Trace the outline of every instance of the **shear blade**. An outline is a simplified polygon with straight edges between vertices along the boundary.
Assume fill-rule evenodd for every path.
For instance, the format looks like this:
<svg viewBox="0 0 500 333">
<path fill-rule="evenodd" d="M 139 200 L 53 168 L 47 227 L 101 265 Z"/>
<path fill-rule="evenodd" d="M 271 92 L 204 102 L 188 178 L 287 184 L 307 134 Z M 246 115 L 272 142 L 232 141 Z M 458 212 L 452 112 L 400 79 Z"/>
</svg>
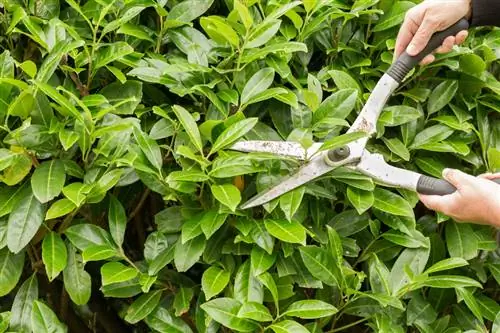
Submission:
<svg viewBox="0 0 500 333">
<path fill-rule="evenodd" d="M 252 140 L 250 141 L 241 141 L 234 144 L 229 149 L 248 153 L 252 152 L 269 153 L 281 156 L 292 157 L 300 160 L 304 160 L 319 150 L 321 143 L 316 143 L 311 146 L 308 150 L 304 149 L 301 144 L 296 142 L 278 141 L 266 141 Z"/>
<path fill-rule="evenodd" d="M 288 177 L 279 184 L 268 190 L 258 194 L 239 207 L 242 209 L 250 208 L 264 204 L 315 179 L 322 175 L 327 173 L 336 168 L 335 166 L 331 166 L 325 163 L 323 154 L 319 154 L 306 164 L 299 169 L 296 173 Z"/>
</svg>

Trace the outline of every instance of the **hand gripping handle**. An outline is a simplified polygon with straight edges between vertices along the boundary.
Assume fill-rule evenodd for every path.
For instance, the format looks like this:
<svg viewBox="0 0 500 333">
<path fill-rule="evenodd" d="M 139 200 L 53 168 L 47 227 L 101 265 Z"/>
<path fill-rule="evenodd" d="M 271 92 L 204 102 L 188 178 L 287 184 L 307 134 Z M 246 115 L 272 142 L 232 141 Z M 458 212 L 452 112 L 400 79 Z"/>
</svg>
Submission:
<svg viewBox="0 0 500 333">
<path fill-rule="evenodd" d="M 405 50 L 392 65 L 386 73 L 398 82 L 401 83 L 406 76 L 422 59 L 440 46 L 441 46 L 445 38 L 449 36 L 454 36 L 462 30 L 468 30 L 469 24 L 467 20 L 463 18 L 456 23 L 445 30 L 435 33 L 431 38 L 428 44 L 420 53 L 415 56 L 409 56 Z"/>
<path fill-rule="evenodd" d="M 445 180 L 431 177 L 423 175 L 421 175 L 418 181 L 417 186 L 417 192 L 421 194 L 428 195 L 446 195 L 451 194 L 457 190 L 452 184 Z M 500 185 L 500 179 L 491 180 Z"/>
</svg>

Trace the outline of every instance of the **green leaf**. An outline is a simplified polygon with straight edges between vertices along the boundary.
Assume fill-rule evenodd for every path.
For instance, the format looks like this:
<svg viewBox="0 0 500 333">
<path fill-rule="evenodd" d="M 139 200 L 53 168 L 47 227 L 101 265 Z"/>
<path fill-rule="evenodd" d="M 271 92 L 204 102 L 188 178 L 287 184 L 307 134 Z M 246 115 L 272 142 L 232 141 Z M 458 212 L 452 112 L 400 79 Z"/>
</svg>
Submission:
<svg viewBox="0 0 500 333">
<path fill-rule="evenodd" d="M 338 148 L 343 146 L 349 143 L 365 137 L 367 136 L 367 133 L 363 132 L 351 132 L 353 133 L 348 133 L 340 135 L 341 136 L 332 137 L 332 138 L 325 141 L 321 147 L 321 150 L 329 150 Z"/>
<path fill-rule="evenodd" d="M 205 236 L 208 239 L 218 230 L 220 229 L 226 220 L 228 214 L 218 214 L 216 209 L 212 209 L 204 214 L 200 222 L 199 220 L 199 225 Z M 184 231 L 184 225 L 183 228 Z M 184 237 L 183 240 L 184 242 Z"/>
<path fill-rule="evenodd" d="M 21 331 L 32 331 L 31 322 L 31 318 L 33 306 L 33 302 L 38 298 L 38 281 L 35 273 L 23 283 L 17 292 L 13 302 L 11 310 L 10 327 L 12 330 Z"/>
<path fill-rule="evenodd" d="M 204 293 L 207 300 L 209 300 L 223 291 L 229 282 L 230 277 L 230 273 L 220 268 L 215 266 L 210 266 L 203 274 L 202 279 L 201 284 L 202 282 L 202 289 Z"/>
<path fill-rule="evenodd" d="M 441 271 L 448 270 L 459 267 L 467 266 L 469 264 L 465 259 L 456 257 L 457 258 L 452 258 L 444 259 L 436 263 L 427 269 L 424 273 L 425 274 L 429 274 Z"/>
<path fill-rule="evenodd" d="M 7 243 L 9 250 L 15 253 L 19 253 L 31 240 L 35 235 L 42 223 L 44 218 L 44 207 L 31 192 L 29 194 L 19 201 L 13 208 L 8 220 L 7 239 Z"/>
<path fill-rule="evenodd" d="M 202 155 L 202 149 L 203 147 L 200 134 L 197 125 L 192 116 L 186 109 L 178 105 L 174 105 L 172 108 L 177 117 L 191 140 L 191 142 Z"/>
<path fill-rule="evenodd" d="M 422 273 L 427 263 L 429 256 L 429 248 L 408 248 L 403 251 L 399 256 L 391 269 L 390 278 L 389 283 L 390 281 L 391 289 L 394 296 L 400 289 L 409 284 L 411 277 L 407 273 L 407 269 L 411 271 L 414 275 Z"/>
<path fill-rule="evenodd" d="M 229 146 L 250 131 L 258 122 L 258 118 L 248 118 L 243 120 L 242 120 L 235 123 L 230 126 L 220 134 L 215 142 L 211 148 L 210 155 L 216 152 Z"/>
<path fill-rule="evenodd" d="M 390 231 L 383 233 L 381 236 L 385 239 L 391 242 L 408 248 L 429 247 L 429 240 L 423 236 L 420 232 L 414 230 L 409 234 L 405 234 L 394 230 L 390 230 Z"/>
<path fill-rule="evenodd" d="M 447 275 L 440 275 L 436 276 L 432 276 L 427 278 L 422 282 L 416 284 L 419 286 L 425 286 L 435 288 L 448 288 L 473 287 L 482 288 L 481 284 L 475 280 L 468 277 L 463 276 Z"/>
<path fill-rule="evenodd" d="M 108 245 L 92 245 L 85 248 L 82 253 L 82 258 L 85 263 L 91 261 L 98 261 L 108 259 L 119 255 L 117 249 L 113 248 Z"/>
<path fill-rule="evenodd" d="M 253 19 L 249 11 L 248 7 L 242 4 L 239 0 L 235 0 L 234 3 L 234 7 L 238 13 L 239 16 L 241 21 L 247 30 L 253 25 Z"/>
<path fill-rule="evenodd" d="M 254 302 L 247 302 L 242 305 L 237 314 L 238 317 L 241 318 L 249 319 L 261 322 L 268 322 L 273 320 L 268 308 L 261 304 Z"/>
<path fill-rule="evenodd" d="M 142 82 L 132 80 L 128 80 L 124 83 L 118 82 L 114 82 L 105 86 L 99 93 L 103 95 L 112 107 L 110 110 L 113 114 L 128 115 L 133 114 L 136 109 L 139 105 L 143 96 L 143 87 Z"/>
<path fill-rule="evenodd" d="M 34 196 L 42 203 L 45 203 L 51 200 L 60 194 L 64 186 L 65 180 L 65 168 L 63 163 L 59 160 L 50 160 L 52 161 L 43 162 L 40 166 L 35 169 L 31 179 L 31 184 Z"/>
<path fill-rule="evenodd" d="M 411 107 L 403 105 L 399 105 L 395 106 L 385 107 L 379 118 L 378 122 L 384 126 L 388 126 L 390 127 L 403 125 L 404 124 L 415 120 L 421 117 L 422 113 L 418 109 Z"/>
<path fill-rule="evenodd" d="M 185 272 L 195 264 L 199 259 L 205 249 L 206 241 L 203 236 L 199 236 L 184 243 L 177 241 L 175 247 L 174 260 L 177 271 L 181 272 Z"/>
<path fill-rule="evenodd" d="M 110 232 L 111 236 L 117 245 L 117 246 L 121 247 L 123 242 L 126 229 L 127 219 L 126 215 L 125 210 L 118 199 L 114 196 L 110 195 L 110 199 L 108 213 L 108 220 Z"/>
<path fill-rule="evenodd" d="M 243 302 L 253 302 L 262 303 L 264 294 L 261 282 L 256 278 L 251 270 L 250 260 L 246 260 L 244 264 L 241 265 L 236 273 L 234 284 L 234 297 L 239 300 Z"/>
<path fill-rule="evenodd" d="M 47 333 L 62 333 L 67 332 L 67 327 L 62 323 L 59 320 L 51 308 L 46 305 L 40 301 L 36 300 L 33 302 L 33 306 L 30 319 L 32 328 L 34 332 Z"/>
<path fill-rule="evenodd" d="M 306 241 L 306 230 L 301 224 L 296 221 L 279 220 L 265 219 L 264 223 L 267 230 L 271 235 L 285 242 L 292 243 L 296 243 L 300 244 L 305 245 Z"/>
<path fill-rule="evenodd" d="M 302 202 L 303 197 L 305 193 L 306 187 L 302 186 L 298 188 L 287 193 L 280 197 L 280 207 L 285 214 L 288 221 L 291 221 L 293 217 L 299 208 Z"/>
<path fill-rule="evenodd" d="M 135 126 L 133 131 L 135 139 L 142 151 L 149 161 L 156 169 L 160 170 L 163 164 L 162 156 L 160 148 L 156 142 L 138 128 Z"/>
<path fill-rule="evenodd" d="M 269 88 L 272 83 L 274 79 L 275 73 L 274 69 L 270 68 L 263 68 L 255 73 L 249 80 L 246 84 L 241 93 L 241 104 L 246 104 L 250 99 L 264 91 Z"/>
<path fill-rule="evenodd" d="M 338 119 L 344 119 L 351 113 L 355 106 L 357 99 L 358 91 L 354 89 L 342 89 L 332 94 L 322 102 L 318 108 L 314 111 L 313 118 L 314 123 L 317 123 L 322 120 L 328 117 Z"/>
<path fill-rule="evenodd" d="M 458 287 L 455 290 L 460 297 L 464 300 L 467 306 L 476 317 L 478 320 L 482 321 L 483 319 L 482 312 L 477 302 L 476 301 L 475 297 L 472 293 L 472 292 L 467 289 Z"/>
<path fill-rule="evenodd" d="M 434 125 L 430 127 L 425 128 L 424 130 L 419 132 L 415 137 L 412 144 L 409 148 L 412 149 L 417 149 L 422 146 L 427 144 L 436 143 L 446 139 L 452 134 L 453 134 L 454 130 L 442 124 L 437 124 L 439 125 Z"/>
<path fill-rule="evenodd" d="M 301 300 L 293 303 L 287 308 L 283 315 L 285 315 L 302 318 L 303 319 L 314 319 L 331 316 L 339 311 L 332 305 L 327 303 L 320 300 Z"/>
<path fill-rule="evenodd" d="M 216 42 L 220 44 L 226 45 L 228 43 L 234 47 L 238 47 L 239 43 L 239 39 L 238 35 L 234 29 L 227 23 L 225 19 L 219 16 L 209 16 L 200 18 L 200 24 L 205 32 Z"/>
<path fill-rule="evenodd" d="M 304 246 L 299 248 L 301 256 L 305 265 L 311 274 L 316 278 L 328 285 L 333 286 L 337 286 L 339 283 L 336 274 L 340 276 L 340 272 L 332 256 L 323 249 L 316 246 Z"/>
<path fill-rule="evenodd" d="M 369 191 L 365 191 L 349 186 L 347 189 L 347 197 L 358 213 L 359 214 L 363 213 L 373 206 L 375 198 L 373 192 Z"/>
<path fill-rule="evenodd" d="M 146 317 L 145 321 L 148 326 L 153 329 L 159 332 L 166 333 L 192 333 L 191 328 L 182 320 L 172 315 L 169 311 L 159 306 L 156 310 Z"/>
<path fill-rule="evenodd" d="M 8 248 L 0 249 L 0 297 L 9 294 L 13 290 L 17 283 L 20 277 L 23 270 L 24 264 L 25 252 L 23 251 L 17 254 L 14 254 L 9 251 Z"/>
<path fill-rule="evenodd" d="M 68 256 L 67 266 L 64 268 L 63 273 L 64 286 L 70 297 L 73 302 L 78 305 L 84 305 L 89 301 L 91 294 L 91 276 L 84 270 L 84 266 L 81 255 L 77 253 L 75 248 L 71 244 L 67 244 Z"/>
<path fill-rule="evenodd" d="M 213 0 L 188 0 L 177 4 L 171 9 L 167 16 L 167 20 L 176 21 L 187 23 L 192 21 L 204 13 L 212 6 Z"/>
<path fill-rule="evenodd" d="M 150 314 L 157 308 L 161 299 L 162 294 L 162 290 L 156 290 L 142 295 L 133 302 L 128 308 L 125 315 L 125 321 L 131 324 L 135 324 L 147 317 Z"/>
<path fill-rule="evenodd" d="M 179 317 L 183 315 L 189 310 L 190 306 L 191 300 L 193 297 L 193 290 L 194 289 L 190 288 L 181 287 L 177 292 L 175 295 L 173 306 L 174 306 L 176 316 Z"/>
<path fill-rule="evenodd" d="M 57 201 L 53 203 L 49 209 L 48 209 L 46 214 L 45 219 L 46 220 L 54 219 L 68 214 L 73 211 L 76 207 L 76 206 L 73 202 L 68 199 L 64 198 Z"/>
<path fill-rule="evenodd" d="M 388 12 L 383 15 L 373 29 L 374 32 L 384 31 L 393 27 L 399 25 L 403 22 L 406 12 L 416 4 L 410 1 L 399 1 L 392 4 Z"/>
<path fill-rule="evenodd" d="M 279 29 L 281 24 L 281 20 L 265 20 L 253 28 L 248 40 L 247 43 L 244 44 L 245 48 L 255 48 L 263 45 L 268 42 L 271 38 L 275 36 Z"/>
<path fill-rule="evenodd" d="M 440 110 L 450 102 L 456 93 L 458 89 L 458 82 L 454 80 L 446 81 L 439 84 L 431 93 L 429 97 L 428 104 L 428 115 L 432 114 Z"/>
<path fill-rule="evenodd" d="M 414 215 L 413 209 L 407 201 L 393 192 L 377 187 L 374 192 L 375 198 L 373 205 L 376 208 L 387 213 L 396 215 L 400 216 L 413 217 Z"/>
<path fill-rule="evenodd" d="M 496 333 L 500 331 L 500 311 L 496 316 L 494 321 L 492 329 L 492 333 Z"/>
<path fill-rule="evenodd" d="M 450 221 L 446 223 L 445 231 L 446 241 L 447 247 L 451 257 L 459 257 L 464 259 L 469 260 L 477 256 L 478 252 L 478 243 L 477 239 L 474 235 L 474 232 L 470 224 L 453 222 L 454 221 Z"/>
<path fill-rule="evenodd" d="M 404 144 L 397 138 L 393 138 L 389 139 L 385 138 L 382 138 L 382 139 L 391 152 L 392 152 L 403 159 L 403 160 L 408 161 L 410 160 L 410 154 L 408 150 Z"/>
<path fill-rule="evenodd" d="M 119 262 L 108 262 L 101 267 L 102 285 L 104 286 L 109 284 L 122 282 L 130 280 L 137 276 L 137 270 L 133 268 L 126 266 Z"/>
<path fill-rule="evenodd" d="M 214 197 L 221 203 L 229 208 L 234 212 L 241 200 L 241 194 L 237 187 L 231 184 L 225 184 L 223 185 L 211 185 L 211 191 Z"/>
<path fill-rule="evenodd" d="M 42 245 L 42 257 L 45 268 L 49 281 L 53 281 L 64 269 L 66 267 L 67 263 L 68 256 L 66 247 L 60 235 L 52 231 L 51 230 L 44 238 Z"/>
<path fill-rule="evenodd" d="M 83 251 L 90 246 L 97 245 L 107 246 L 111 248 L 114 248 L 110 235 L 103 229 L 98 226 L 91 224 L 87 223 L 83 223 L 74 225 L 65 230 L 65 234 L 74 246 Z"/>
<path fill-rule="evenodd" d="M 269 328 L 273 330 L 276 333 L 311 333 L 305 327 L 295 321 L 291 320 L 284 320 L 277 323 L 275 323 L 269 326 Z"/>
<path fill-rule="evenodd" d="M 329 70 L 328 73 L 332 78 L 336 86 L 340 89 L 355 89 L 361 92 L 360 86 L 359 85 L 356 81 L 347 71 L 335 70 Z"/>
<path fill-rule="evenodd" d="M 252 249 L 250 259 L 251 257 L 251 269 L 254 275 L 257 276 L 265 272 L 271 268 L 274 264 L 276 260 L 276 253 L 270 254 L 258 247 L 254 246 Z"/>
<path fill-rule="evenodd" d="M 107 65 L 114 61 L 119 60 L 126 56 L 134 51 L 133 47 L 125 42 L 117 42 L 109 44 L 100 47 L 96 53 L 94 64 L 92 70 L 93 70 L 93 74 L 97 73 L 98 69 Z"/>
<path fill-rule="evenodd" d="M 231 329 L 241 332 L 251 332 L 257 329 L 258 325 L 251 320 L 244 318 L 238 318 L 237 314 L 242 306 L 240 302 L 235 299 L 225 297 L 212 300 L 201 305 L 201 308 L 214 320 Z"/>
</svg>

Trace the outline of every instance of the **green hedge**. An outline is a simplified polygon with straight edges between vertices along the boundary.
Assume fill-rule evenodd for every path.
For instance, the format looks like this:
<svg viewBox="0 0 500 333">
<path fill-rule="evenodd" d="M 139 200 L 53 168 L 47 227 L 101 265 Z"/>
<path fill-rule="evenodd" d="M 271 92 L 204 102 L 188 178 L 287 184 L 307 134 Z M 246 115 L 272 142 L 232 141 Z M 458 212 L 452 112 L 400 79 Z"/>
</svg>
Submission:
<svg viewBox="0 0 500 333">
<path fill-rule="evenodd" d="M 247 210 L 237 209 L 240 203 L 284 179 L 301 164 L 296 160 L 256 153 L 246 154 L 226 149 L 238 139 L 294 140 L 307 147 L 316 141 L 328 141 L 345 132 L 393 58 L 394 40 L 405 13 L 414 2 L 385 0 L 185 0 L 43 0 L 4 0 L 1 14 L 0 101 L 0 332 L 233 332 L 448 332 L 499 332 L 500 258 L 492 227 L 458 223 L 424 208 L 415 193 L 378 186 L 369 178 L 342 167 L 263 206 Z M 443 167 L 455 167 L 472 174 L 500 170 L 500 87 L 498 66 L 500 30 L 484 28 L 473 30 L 465 44 L 426 67 L 415 70 L 392 96 L 379 121 L 377 135 L 367 146 L 394 165 L 440 178 Z"/>
</svg>

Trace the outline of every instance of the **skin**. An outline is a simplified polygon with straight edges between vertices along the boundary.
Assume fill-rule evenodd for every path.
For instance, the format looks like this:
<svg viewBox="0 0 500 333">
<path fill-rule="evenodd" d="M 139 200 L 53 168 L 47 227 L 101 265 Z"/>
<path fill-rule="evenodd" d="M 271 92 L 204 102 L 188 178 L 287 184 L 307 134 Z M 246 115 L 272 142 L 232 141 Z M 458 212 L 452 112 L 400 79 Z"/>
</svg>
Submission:
<svg viewBox="0 0 500 333">
<path fill-rule="evenodd" d="M 442 176 L 456 187 L 457 191 L 450 195 L 440 196 L 419 195 L 420 200 L 430 209 L 441 212 L 457 221 L 489 225 L 500 228 L 500 185 L 493 183 L 490 179 L 500 178 L 500 173 L 494 174 L 486 174 L 475 177 L 454 169 L 445 169 Z M 427 44 L 431 37 L 435 32 L 444 30 L 463 17 L 470 19 L 471 13 L 471 0 L 426 0 L 408 11 L 398 34 L 395 49 L 395 59 L 405 50 L 410 55 L 417 55 Z M 453 46 L 463 43 L 467 36 L 467 31 L 461 31 L 457 35 L 446 38 L 441 46 L 434 52 L 441 53 L 451 52 Z M 434 55 L 430 54 L 421 61 L 422 65 L 428 64 L 435 60 Z"/>
</svg>

